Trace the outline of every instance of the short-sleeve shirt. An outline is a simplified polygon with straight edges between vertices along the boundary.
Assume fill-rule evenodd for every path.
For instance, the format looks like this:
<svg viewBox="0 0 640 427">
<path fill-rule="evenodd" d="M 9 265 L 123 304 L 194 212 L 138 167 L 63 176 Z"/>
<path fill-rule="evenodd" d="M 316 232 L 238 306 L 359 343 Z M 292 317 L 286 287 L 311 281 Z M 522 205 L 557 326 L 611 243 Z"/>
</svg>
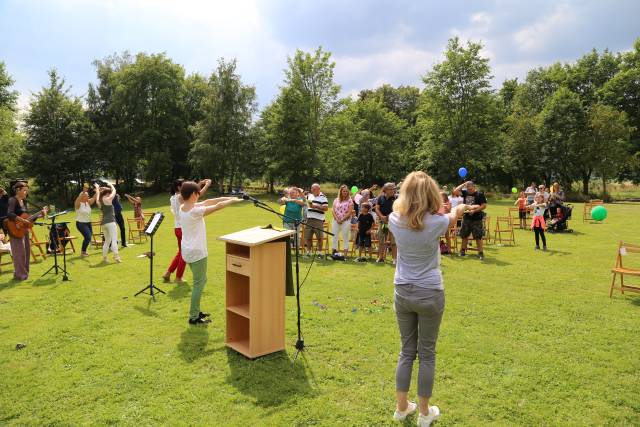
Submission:
<svg viewBox="0 0 640 427">
<path fill-rule="evenodd" d="M 483 192 L 477 190 L 472 194 L 467 192 L 467 190 L 462 190 L 461 193 L 465 204 L 470 205 L 479 205 L 486 204 L 487 200 Z M 464 217 L 474 221 L 482 220 L 484 215 L 482 211 L 473 214 L 469 214 L 465 213 Z"/>
<path fill-rule="evenodd" d="M 206 229 L 204 218 L 204 214 L 207 209 L 203 206 L 199 207 L 195 206 L 190 211 L 186 212 L 181 209 L 179 211 L 179 218 L 182 230 L 181 254 L 185 262 L 190 263 L 194 263 L 208 257 Z"/>
<path fill-rule="evenodd" d="M 287 201 L 285 204 L 285 209 L 284 216 L 285 214 L 284 223 L 293 223 L 293 220 L 302 220 L 303 207 L 297 203 L 293 201 Z M 304 201 L 304 199 L 300 197 L 295 199 Z"/>
<path fill-rule="evenodd" d="M 379 207 L 380 212 L 385 216 L 389 216 L 393 210 L 393 204 L 397 197 L 393 196 L 388 198 L 383 194 L 377 198 L 377 202 L 376 202 Z"/>
<path fill-rule="evenodd" d="M 395 238 L 397 249 L 397 257 L 394 281 L 396 285 L 412 284 L 421 287 L 433 289 L 443 289 L 443 282 L 440 267 L 440 238 L 448 229 L 450 220 L 448 216 L 426 214 L 423 220 L 424 228 L 420 230 L 414 230 L 408 227 L 406 220 L 394 211 L 389 218 L 389 228 Z"/>
<path fill-rule="evenodd" d="M 323 207 L 328 207 L 328 200 L 324 194 L 320 193 L 317 197 L 312 194 L 308 194 L 308 201 L 314 203 L 308 208 L 307 217 L 310 219 L 317 219 L 323 221 L 325 220 L 325 212 L 321 210 L 314 208 L 313 204 L 322 206 Z"/>
<path fill-rule="evenodd" d="M 374 221 L 374 216 L 370 213 L 366 213 L 368 214 L 361 213 L 358 217 L 357 221 L 359 225 L 358 232 L 361 235 L 365 235 L 367 231 L 371 229 L 373 225 Z"/>
<path fill-rule="evenodd" d="M 350 211 L 353 204 L 352 199 L 347 199 L 341 202 L 337 197 L 333 202 L 333 208 L 338 216 L 334 219 L 342 221 Z"/>
</svg>

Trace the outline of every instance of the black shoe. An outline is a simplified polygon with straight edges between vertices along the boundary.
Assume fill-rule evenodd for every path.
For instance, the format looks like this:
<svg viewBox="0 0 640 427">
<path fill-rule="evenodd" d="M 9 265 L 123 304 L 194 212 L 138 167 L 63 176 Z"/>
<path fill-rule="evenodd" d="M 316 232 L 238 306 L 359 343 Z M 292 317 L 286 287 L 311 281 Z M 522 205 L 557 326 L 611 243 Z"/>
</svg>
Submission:
<svg viewBox="0 0 640 427">
<path fill-rule="evenodd" d="M 461 250 L 459 254 L 460 257 L 464 257 L 466 256 L 466 252 Z"/>
<path fill-rule="evenodd" d="M 211 320 L 198 317 L 200 318 L 194 319 L 189 318 L 188 323 L 192 325 L 202 325 L 206 324 L 211 323 Z"/>
<path fill-rule="evenodd" d="M 483 252 L 480 252 L 478 255 L 478 256 L 480 260 L 484 260 L 484 256 Z"/>
<path fill-rule="evenodd" d="M 200 312 L 199 314 L 199 318 L 202 319 L 209 317 L 211 316 L 209 315 L 211 314 L 207 313 Z"/>
</svg>

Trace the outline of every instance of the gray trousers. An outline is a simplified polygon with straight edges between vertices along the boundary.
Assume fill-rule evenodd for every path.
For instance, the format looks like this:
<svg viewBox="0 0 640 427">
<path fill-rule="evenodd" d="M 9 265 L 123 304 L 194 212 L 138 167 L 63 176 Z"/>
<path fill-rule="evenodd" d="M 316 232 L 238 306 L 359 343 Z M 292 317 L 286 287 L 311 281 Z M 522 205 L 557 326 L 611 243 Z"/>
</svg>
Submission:
<svg viewBox="0 0 640 427">
<path fill-rule="evenodd" d="M 13 260 L 14 270 L 14 279 L 22 281 L 23 280 L 27 280 L 29 276 L 30 258 L 30 246 L 31 248 L 29 233 L 28 233 L 21 239 L 10 237 L 11 255 Z"/>
<path fill-rule="evenodd" d="M 401 348 L 396 371 L 396 390 L 402 392 L 408 392 L 410 387 L 413 363 L 417 355 L 419 358 L 418 381 L 418 395 L 422 397 L 431 397 L 434 383 L 436 351 L 436 343 L 445 305 L 445 296 L 443 290 L 423 288 L 415 285 L 395 285 L 394 303 L 401 340 Z"/>
</svg>

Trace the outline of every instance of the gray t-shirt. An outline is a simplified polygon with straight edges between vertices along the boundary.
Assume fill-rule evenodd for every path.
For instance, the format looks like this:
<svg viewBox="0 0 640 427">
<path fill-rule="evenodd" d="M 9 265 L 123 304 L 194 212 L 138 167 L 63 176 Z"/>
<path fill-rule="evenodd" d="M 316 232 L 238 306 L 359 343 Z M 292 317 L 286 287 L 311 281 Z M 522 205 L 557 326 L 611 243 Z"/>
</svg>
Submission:
<svg viewBox="0 0 640 427">
<path fill-rule="evenodd" d="M 431 289 L 444 289 L 440 267 L 440 237 L 445 234 L 449 226 L 449 216 L 426 214 L 423 221 L 424 227 L 422 231 L 416 231 L 407 227 L 405 218 L 401 217 L 394 211 L 389 217 L 389 228 L 395 239 L 397 247 L 397 260 L 394 281 L 396 285 L 410 284 Z"/>
</svg>

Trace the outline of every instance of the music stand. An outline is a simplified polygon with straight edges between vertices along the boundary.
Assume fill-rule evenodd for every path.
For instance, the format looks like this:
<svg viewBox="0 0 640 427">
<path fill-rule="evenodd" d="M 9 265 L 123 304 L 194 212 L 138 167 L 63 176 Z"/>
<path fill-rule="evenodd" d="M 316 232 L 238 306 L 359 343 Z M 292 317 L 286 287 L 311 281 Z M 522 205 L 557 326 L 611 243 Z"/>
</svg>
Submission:
<svg viewBox="0 0 640 427">
<path fill-rule="evenodd" d="M 58 231 L 55 220 L 59 216 L 64 215 L 68 213 L 68 211 L 63 211 L 56 214 L 49 215 L 47 219 L 51 219 L 50 230 L 53 230 L 56 248 L 53 252 L 54 256 L 54 265 L 47 270 L 41 277 L 43 277 L 53 271 L 53 275 L 57 275 L 59 269 L 64 273 L 62 281 L 69 281 L 68 273 L 66 270 L 66 247 L 62 244 L 63 262 L 63 267 L 58 266 L 57 256 L 58 250 L 61 243 L 59 238 Z M 50 249 L 52 241 L 50 243 L 48 249 Z M 62 224 L 68 224 L 66 223 L 59 223 Z"/>
<path fill-rule="evenodd" d="M 153 244 L 154 236 L 159 226 L 162 222 L 164 218 L 164 214 L 161 212 L 155 212 L 151 218 L 145 226 L 144 233 L 150 237 L 150 250 L 149 254 L 150 264 L 150 275 L 149 284 L 144 288 L 135 294 L 134 296 L 138 296 L 139 294 L 144 293 L 148 290 L 148 294 L 152 297 L 153 301 L 155 302 L 154 290 L 161 293 L 165 294 L 165 292 L 158 288 L 153 284 L 153 257 L 154 259 Z"/>
</svg>

